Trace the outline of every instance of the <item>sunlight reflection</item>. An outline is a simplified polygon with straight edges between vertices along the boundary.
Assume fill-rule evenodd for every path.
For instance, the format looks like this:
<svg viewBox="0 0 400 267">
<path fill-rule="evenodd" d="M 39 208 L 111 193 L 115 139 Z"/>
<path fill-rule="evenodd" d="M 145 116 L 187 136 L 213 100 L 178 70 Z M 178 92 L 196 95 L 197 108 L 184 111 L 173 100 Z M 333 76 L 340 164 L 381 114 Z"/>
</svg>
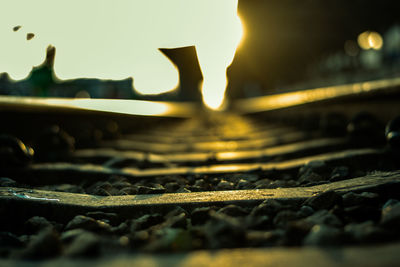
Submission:
<svg viewBox="0 0 400 267">
<path fill-rule="evenodd" d="M 121 0 L 71 0 L 67 1 L 51 0 L 1 0 L 0 7 L 3 13 L 0 17 L 0 34 L 2 42 L 0 44 L 0 73 L 8 72 L 11 78 L 18 80 L 26 78 L 34 66 L 40 65 L 44 61 L 46 48 L 50 45 L 55 46 L 57 52 L 54 65 L 55 75 L 62 80 L 81 78 L 93 78 L 117 80 L 133 77 L 133 87 L 142 94 L 157 94 L 176 89 L 179 85 L 179 75 L 176 66 L 157 49 L 162 48 L 172 48 L 195 45 L 204 79 L 202 86 L 205 104 L 213 109 L 221 106 L 227 84 L 226 69 L 231 64 L 242 35 L 243 29 L 237 13 L 238 0 L 133 0 L 129 1 Z"/>
</svg>

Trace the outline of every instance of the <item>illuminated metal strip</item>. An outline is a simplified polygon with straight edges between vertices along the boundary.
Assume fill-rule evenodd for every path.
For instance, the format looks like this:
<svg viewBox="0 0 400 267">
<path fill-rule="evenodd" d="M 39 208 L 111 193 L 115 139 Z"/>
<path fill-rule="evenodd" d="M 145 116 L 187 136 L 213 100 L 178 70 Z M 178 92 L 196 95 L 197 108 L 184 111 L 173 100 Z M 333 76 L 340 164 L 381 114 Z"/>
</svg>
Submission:
<svg viewBox="0 0 400 267">
<path fill-rule="evenodd" d="M 185 118 L 190 117 L 199 112 L 200 106 L 195 104 L 187 103 L 157 102 L 153 101 L 131 100 L 109 99 L 84 99 L 62 98 L 49 98 L 29 97 L 7 96 L 0 96 L 0 110 L 15 110 L 20 111 L 24 110 L 47 111 L 59 111 L 80 112 L 85 111 L 127 115 L 144 116 L 177 117 Z"/>
<path fill-rule="evenodd" d="M 400 86 L 400 78 L 394 78 L 390 79 L 385 79 L 351 84 L 319 88 L 297 91 L 259 97 L 241 100 L 234 102 L 231 110 L 246 114 L 279 109 L 308 103 L 316 102 L 324 100 L 333 99 L 345 96 L 360 95 L 371 93 L 384 89 L 389 89 Z"/>
<path fill-rule="evenodd" d="M 150 177 L 155 177 L 171 175 L 213 174 L 225 174 L 255 171 L 286 170 L 298 168 L 311 161 L 320 160 L 328 163 L 333 161 L 342 160 L 349 161 L 357 157 L 374 156 L 382 155 L 383 151 L 372 149 L 359 149 L 357 150 L 346 150 L 290 160 L 282 162 L 260 163 L 240 163 L 215 165 L 192 167 L 176 167 L 147 169 L 129 168 L 125 168 L 119 169 L 106 167 L 98 165 L 86 164 L 56 163 L 50 163 L 34 164 L 24 169 L 15 171 L 22 172 L 21 176 L 26 175 L 31 181 L 35 180 L 29 176 L 29 174 L 38 179 L 37 182 L 44 183 L 57 183 L 61 177 L 67 178 L 69 182 L 73 182 L 72 179 L 90 179 L 88 178 L 98 179 L 102 177 L 108 177 L 111 175 L 121 175 L 132 179 Z"/>
<path fill-rule="evenodd" d="M 199 162 L 204 162 L 206 165 L 206 161 L 212 159 L 217 161 L 246 160 L 255 159 L 265 157 L 273 157 L 286 155 L 292 153 L 298 153 L 314 149 L 323 148 L 345 144 L 348 141 L 344 138 L 323 138 L 289 144 L 261 149 L 256 149 L 240 151 L 208 152 L 178 153 L 158 154 L 135 151 L 120 151 L 112 149 L 87 149 L 75 151 L 74 156 L 81 159 L 100 158 L 108 159 L 117 158 L 139 161 L 147 161 L 155 163 L 176 163 Z"/>
<path fill-rule="evenodd" d="M 308 136 L 305 132 L 293 131 L 277 136 L 269 136 L 265 138 L 230 141 L 197 142 L 189 143 L 165 143 L 147 142 L 123 139 L 119 139 L 114 141 L 105 141 L 101 143 L 101 147 L 114 148 L 120 150 L 136 150 L 164 154 L 194 151 L 202 152 L 207 151 L 220 151 L 256 149 L 262 147 L 272 146 L 280 144 L 304 140 Z"/>
<path fill-rule="evenodd" d="M 46 191 L 42 190 L 18 188 L 4 187 L 0 187 L 0 203 L 4 203 L 11 200 L 24 201 L 26 205 L 29 203 L 34 203 L 46 205 L 48 203 L 54 203 L 58 205 L 74 206 L 89 209 L 109 209 L 117 213 L 122 209 L 128 207 L 132 209 L 142 206 L 142 207 L 170 205 L 210 205 L 218 203 L 222 203 L 226 204 L 239 202 L 254 201 L 260 201 L 268 199 L 299 200 L 303 200 L 315 196 L 320 193 L 332 190 L 342 193 L 353 191 L 369 190 L 384 185 L 392 185 L 400 183 L 400 171 L 395 172 L 383 173 L 375 173 L 362 177 L 308 187 L 283 188 L 273 189 L 235 190 L 227 191 L 200 192 L 184 193 L 174 193 L 143 195 L 105 196 L 99 196 L 61 192 Z"/>
</svg>

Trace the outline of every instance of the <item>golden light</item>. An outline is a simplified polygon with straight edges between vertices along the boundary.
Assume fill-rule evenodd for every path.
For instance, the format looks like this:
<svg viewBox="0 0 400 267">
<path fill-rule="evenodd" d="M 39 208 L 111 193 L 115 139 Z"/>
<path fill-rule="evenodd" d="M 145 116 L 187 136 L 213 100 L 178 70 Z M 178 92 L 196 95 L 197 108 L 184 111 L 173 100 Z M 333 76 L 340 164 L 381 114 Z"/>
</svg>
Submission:
<svg viewBox="0 0 400 267">
<path fill-rule="evenodd" d="M 55 5 L 53 0 L 1 0 L 0 7 L 3 13 L 0 17 L 0 73 L 8 72 L 11 78 L 18 80 L 26 78 L 33 67 L 39 65 L 44 61 L 46 49 L 50 44 L 57 48 L 54 66 L 56 77 L 62 80 L 81 78 L 94 78 L 112 80 L 117 80 L 133 77 L 133 88 L 144 94 L 157 94 L 176 89 L 179 85 L 179 75 L 176 66 L 160 52 L 158 48 L 173 48 L 195 45 L 204 81 L 202 85 L 203 98 L 206 105 L 212 108 L 221 107 L 227 84 L 226 69 L 231 64 L 243 32 L 242 25 L 237 13 L 238 0 L 128 0 L 81 0 L 58 1 Z"/>
<path fill-rule="evenodd" d="M 360 47 L 365 50 L 373 49 L 375 50 L 379 50 L 382 48 L 383 44 L 383 39 L 381 35 L 377 32 L 373 31 L 365 31 L 359 35 L 357 40 Z"/>
</svg>

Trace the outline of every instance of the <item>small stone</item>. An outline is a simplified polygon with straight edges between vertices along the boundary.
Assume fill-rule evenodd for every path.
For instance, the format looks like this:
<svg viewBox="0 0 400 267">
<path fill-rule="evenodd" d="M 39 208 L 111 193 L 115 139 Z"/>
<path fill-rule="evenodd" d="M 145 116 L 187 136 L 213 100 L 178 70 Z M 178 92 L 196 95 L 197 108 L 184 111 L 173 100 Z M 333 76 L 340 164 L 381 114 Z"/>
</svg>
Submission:
<svg viewBox="0 0 400 267">
<path fill-rule="evenodd" d="M 21 257 L 24 258 L 35 259 L 50 258 L 59 255 L 61 252 L 62 247 L 59 235 L 53 228 L 49 227 L 43 230 L 36 236 L 31 240 L 26 249 L 22 251 Z"/>
<path fill-rule="evenodd" d="M 228 205 L 218 210 L 218 213 L 223 213 L 227 215 L 235 217 L 240 216 L 245 216 L 249 214 L 249 212 L 243 208 L 239 206 L 231 204 L 232 205 Z"/>
<path fill-rule="evenodd" d="M 305 205 L 302 205 L 299 211 L 298 212 L 298 216 L 301 217 L 307 217 L 311 215 L 315 212 L 315 210 L 309 206 Z"/>
<path fill-rule="evenodd" d="M 246 233 L 246 240 L 248 244 L 252 247 L 259 247 L 272 246 L 276 245 L 278 240 L 282 239 L 284 235 L 284 231 L 279 229 L 278 230 L 268 231 L 250 231 Z"/>
<path fill-rule="evenodd" d="M 319 174 L 323 173 L 327 170 L 327 166 L 328 167 L 324 161 L 318 160 L 314 160 L 309 162 L 300 168 L 299 172 L 299 176 L 306 175 L 304 174 L 315 172 L 313 173 Z"/>
<path fill-rule="evenodd" d="M 212 209 L 213 208 L 207 207 L 201 207 L 193 210 L 190 217 L 191 217 L 191 221 L 192 225 L 197 225 L 204 224 L 210 218 L 210 214 L 209 214 Z"/>
<path fill-rule="evenodd" d="M 68 257 L 88 257 L 95 256 L 99 253 L 101 242 L 101 240 L 99 236 L 95 234 L 90 232 L 84 231 L 75 238 L 72 242 L 65 250 L 64 255 Z"/>
<path fill-rule="evenodd" d="M 241 179 L 237 182 L 236 189 L 244 190 L 242 189 L 251 189 L 253 188 L 253 184 L 247 180 Z"/>
<path fill-rule="evenodd" d="M 309 206 L 316 210 L 325 209 L 329 209 L 336 205 L 340 205 L 342 202 L 342 196 L 334 191 L 328 191 L 319 194 L 316 196 L 310 198 L 305 201 L 304 204 Z"/>
<path fill-rule="evenodd" d="M 196 179 L 194 186 L 197 186 L 202 188 L 205 189 L 209 187 L 209 184 L 203 179 L 198 179 L 197 181 Z"/>
<path fill-rule="evenodd" d="M 334 227 L 338 227 L 342 226 L 342 222 L 340 221 L 338 217 L 331 213 L 327 210 L 320 210 L 311 215 L 304 219 L 306 221 L 313 224 L 314 225 L 325 225 Z"/>
<path fill-rule="evenodd" d="M 264 179 L 259 180 L 254 183 L 256 189 L 268 189 L 272 181 L 272 180 L 266 178 Z"/>
<path fill-rule="evenodd" d="M 48 227 L 51 227 L 52 225 L 46 218 L 38 216 L 33 216 L 35 217 L 32 217 L 25 222 L 25 228 L 28 233 L 36 233 Z"/>
<path fill-rule="evenodd" d="M 123 188 L 119 191 L 119 195 L 135 195 L 139 192 L 138 191 L 137 187 L 131 186 Z"/>
<path fill-rule="evenodd" d="M 298 220 L 296 221 L 292 221 L 288 223 L 287 224 L 285 228 L 285 235 L 283 239 L 281 240 L 282 244 L 280 245 L 291 246 L 301 246 L 304 239 L 310 231 L 313 226 L 313 224 L 304 220 Z"/>
<path fill-rule="evenodd" d="M 181 213 L 174 216 L 170 216 L 161 226 L 161 227 L 176 228 L 181 228 L 186 229 L 187 227 L 187 214 L 185 213 Z"/>
<path fill-rule="evenodd" d="M 260 216 L 267 215 L 272 217 L 273 216 L 279 211 L 284 209 L 288 207 L 275 200 L 271 199 L 266 199 L 268 200 L 265 200 L 259 205 L 253 208 L 252 212 L 251 210 L 251 215 L 254 216 Z"/>
<path fill-rule="evenodd" d="M 96 220 L 92 218 L 85 216 L 81 215 L 77 215 L 68 223 L 65 229 L 70 230 L 80 228 L 85 230 L 97 232 L 97 231 L 102 232 L 111 232 L 111 226 L 107 223 L 104 222 L 100 220 Z"/>
<path fill-rule="evenodd" d="M 206 223 L 205 228 L 205 232 L 209 247 L 212 248 L 227 248 L 236 247 L 243 244 L 246 238 L 245 231 L 244 227 L 242 222 L 236 218 L 226 215 L 222 213 L 218 213 L 214 211 L 210 211 L 210 215 L 211 219 Z"/>
<path fill-rule="evenodd" d="M 379 195 L 375 193 L 368 192 L 358 193 L 350 192 L 343 195 L 343 205 L 345 206 L 364 205 L 377 203 L 378 198 L 379 200 Z"/>
<path fill-rule="evenodd" d="M 266 215 L 262 216 L 252 216 L 250 215 L 245 217 L 245 222 L 246 228 L 254 230 L 259 230 L 270 229 L 272 225 L 271 219 L 270 217 Z"/>
<path fill-rule="evenodd" d="M 127 223 L 125 222 L 124 222 L 119 225 L 115 227 L 113 227 L 112 226 L 111 231 L 113 234 L 117 234 L 119 235 L 129 233 L 129 227 Z"/>
<path fill-rule="evenodd" d="M 94 183 L 94 184 L 87 188 L 87 190 L 86 190 L 88 194 L 103 196 L 108 196 L 112 195 L 111 193 L 113 190 L 113 186 L 108 181 L 104 182 L 105 181 L 101 181 Z"/>
<path fill-rule="evenodd" d="M 108 213 L 100 211 L 95 211 L 91 212 L 87 212 L 86 215 L 87 216 L 92 218 L 96 220 L 100 220 L 104 221 L 106 220 L 113 224 L 117 223 L 119 219 L 117 214 L 115 213 Z"/>
<path fill-rule="evenodd" d="M 274 225 L 281 228 L 285 227 L 289 222 L 296 220 L 299 218 L 298 213 L 294 211 L 290 210 L 283 210 L 279 212 L 278 212 L 274 218 L 273 221 Z"/>
<path fill-rule="evenodd" d="M 75 238 L 84 233 L 88 231 L 78 228 L 77 229 L 69 230 L 66 231 L 61 234 L 61 240 L 63 243 L 67 243 L 67 244 L 72 242 Z"/>
<path fill-rule="evenodd" d="M 174 182 L 170 182 L 165 184 L 166 193 L 174 193 L 178 191 L 181 186 L 178 183 Z"/>
<path fill-rule="evenodd" d="M 17 182 L 12 179 L 5 177 L 0 177 L 0 186 L 3 187 L 15 187 L 17 186 Z"/>
<path fill-rule="evenodd" d="M 338 229 L 330 226 L 324 225 L 317 225 L 313 226 L 310 232 L 305 238 L 303 244 L 309 246 L 329 246 L 340 245 L 343 241 L 343 236 L 342 232 Z"/>
<path fill-rule="evenodd" d="M 221 180 L 217 185 L 217 190 L 233 190 L 234 188 L 234 183 L 228 181 L 223 179 L 221 179 Z"/>
<path fill-rule="evenodd" d="M 303 185 L 308 185 L 320 182 L 326 181 L 326 178 L 314 172 L 308 172 L 304 174 L 300 176 L 300 177 L 298 180 L 299 183 Z"/>
<path fill-rule="evenodd" d="M 335 167 L 332 171 L 330 177 L 330 181 L 340 181 L 345 179 L 348 178 L 349 174 L 349 168 L 346 166 L 338 166 L 340 167 Z"/>
<path fill-rule="evenodd" d="M 396 149 L 400 148 L 400 116 L 397 117 L 389 122 L 386 127 L 385 130 L 386 139 L 391 148 Z"/>
<path fill-rule="evenodd" d="M 159 187 L 154 187 L 142 186 L 138 186 L 137 189 L 137 193 L 140 194 L 161 194 L 165 193 L 166 189 L 160 185 Z"/>
<path fill-rule="evenodd" d="M 380 242 L 389 241 L 394 238 L 393 237 L 390 233 L 376 226 L 375 226 L 373 221 L 366 221 L 358 224 L 354 223 L 349 224 L 345 226 L 344 230 L 347 234 L 353 238 L 353 240 L 357 242 L 362 244 L 366 242 Z"/>
<path fill-rule="evenodd" d="M 189 215 L 188 211 L 187 211 L 181 207 L 179 206 L 178 206 L 174 208 L 163 217 L 166 218 L 166 219 L 170 217 L 178 215 L 182 213 L 187 214 L 185 215 Z"/>
<path fill-rule="evenodd" d="M 392 228 L 396 228 L 399 226 L 400 222 L 400 202 L 396 200 L 391 199 L 386 202 L 382 209 L 381 224 L 382 225 L 386 227 Z"/>
<path fill-rule="evenodd" d="M 132 234 L 133 232 L 147 229 L 152 226 L 156 225 L 163 222 L 164 220 L 163 216 L 157 213 L 155 214 L 147 214 L 137 219 L 132 220 L 131 225 L 131 230 Z"/>
</svg>

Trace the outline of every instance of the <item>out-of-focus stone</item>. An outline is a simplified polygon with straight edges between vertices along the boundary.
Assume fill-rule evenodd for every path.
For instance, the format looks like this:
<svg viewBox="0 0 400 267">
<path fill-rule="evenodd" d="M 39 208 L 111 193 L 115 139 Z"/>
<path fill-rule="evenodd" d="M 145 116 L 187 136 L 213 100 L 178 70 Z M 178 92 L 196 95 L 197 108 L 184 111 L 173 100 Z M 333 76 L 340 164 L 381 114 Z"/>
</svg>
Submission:
<svg viewBox="0 0 400 267">
<path fill-rule="evenodd" d="M 397 228 L 400 224 L 400 202 L 396 200 L 388 200 L 382 208 L 381 225 L 386 226 L 384 227 Z"/>
<path fill-rule="evenodd" d="M 334 191 L 328 191 L 319 194 L 306 200 L 303 205 L 307 205 L 311 207 L 316 210 L 325 209 L 329 209 L 336 205 L 340 205 L 342 202 L 342 196 Z"/>
<path fill-rule="evenodd" d="M 343 236 L 342 232 L 338 229 L 330 226 L 324 225 L 316 225 L 314 226 L 313 226 L 310 232 L 305 238 L 303 243 L 304 245 L 313 246 L 331 246 L 340 245 L 343 241 Z"/>
<path fill-rule="evenodd" d="M 92 218 L 85 216 L 81 215 L 77 215 L 68 223 L 65 229 L 70 230 L 79 228 L 90 231 L 99 232 L 111 232 L 111 226 L 107 223 L 104 222 L 100 220 L 96 220 Z"/>
</svg>

